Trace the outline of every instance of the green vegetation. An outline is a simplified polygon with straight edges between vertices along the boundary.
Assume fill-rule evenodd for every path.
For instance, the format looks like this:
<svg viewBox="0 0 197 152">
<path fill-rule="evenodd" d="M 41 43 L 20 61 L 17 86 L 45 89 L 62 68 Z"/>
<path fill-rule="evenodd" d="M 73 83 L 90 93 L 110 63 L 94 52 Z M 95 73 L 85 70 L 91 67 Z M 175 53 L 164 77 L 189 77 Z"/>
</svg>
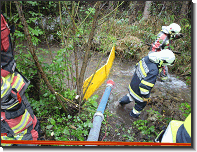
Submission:
<svg viewBox="0 0 197 152">
<path fill-rule="evenodd" d="M 160 133 L 161 129 L 167 127 L 167 126 L 172 119 L 161 115 L 158 111 L 156 111 L 151 108 L 149 110 L 145 110 L 147 111 L 149 116 L 147 120 L 141 120 L 141 119 L 134 121 L 132 125 L 145 139 L 151 141 L 149 142 L 153 142 L 153 139 Z M 187 116 L 191 113 L 191 108 L 189 104 L 187 103 L 182 103 L 178 106 L 180 107 L 179 109 L 183 114 L 184 117 L 183 122 Z"/>
<path fill-rule="evenodd" d="M 147 120 L 141 120 L 141 119 L 134 121 L 132 125 L 141 135 L 145 139 L 151 142 L 153 142 L 153 138 L 154 140 L 155 138 L 158 134 L 165 123 L 165 117 L 162 116 L 159 112 L 154 110 L 151 107 L 149 110 L 145 110 L 149 113 L 149 116 Z"/>
<path fill-rule="evenodd" d="M 184 103 L 180 103 L 182 104 L 178 107 L 180 107 L 179 109 L 179 111 L 180 109 L 183 114 L 184 117 L 185 115 L 185 119 L 191 112 L 191 106 L 186 102 Z"/>
<path fill-rule="evenodd" d="M 58 107 L 60 107 L 56 101 L 55 103 L 55 97 L 51 95 L 47 97 L 47 93 L 43 95 L 46 98 L 41 98 L 40 102 L 32 99 L 29 99 L 30 102 L 36 115 L 40 121 L 40 124 L 43 132 L 45 132 L 44 136 L 47 136 L 44 138 L 50 139 L 54 139 L 60 141 L 84 141 L 87 139 L 90 129 L 92 126 L 92 122 L 93 116 L 96 111 L 98 105 L 96 101 L 98 97 L 97 95 L 94 96 L 89 99 L 83 107 L 81 107 L 81 112 L 76 115 L 72 116 L 73 115 L 65 115 L 65 113 Z M 69 95 L 73 96 L 71 92 L 68 91 L 64 92 L 68 95 Z M 54 102 L 52 103 L 48 101 L 54 100 Z"/>
</svg>

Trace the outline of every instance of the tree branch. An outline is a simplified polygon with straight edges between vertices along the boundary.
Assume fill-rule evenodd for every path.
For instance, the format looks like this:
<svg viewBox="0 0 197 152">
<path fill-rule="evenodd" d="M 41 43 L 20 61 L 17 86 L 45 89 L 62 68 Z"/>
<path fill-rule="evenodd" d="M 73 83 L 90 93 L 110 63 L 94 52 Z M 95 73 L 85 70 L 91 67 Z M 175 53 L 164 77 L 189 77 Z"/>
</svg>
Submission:
<svg viewBox="0 0 197 152">
<path fill-rule="evenodd" d="M 48 80 L 38 60 L 38 56 L 37 58 L 35 51 L 35 47 L 33 45 L 30 34 L 29 32 L 27 23 L 23 14 L 22 7 L 19 1 L 14 1 L 14 2 L 16 5 L 19 15 L 19 16 L 24 27 L 24 31 L 27 38 L 28 46 L 30 52 L 40 73 L 49 90 L 50 90 L 52 94 L 56 94 L 55 90 L 54 89 Z M 66 108 L 61 100 L 59 96 L 56 96 L 57 99 L 60 103 L 65 111 L 66 112 L 67 112 Z"/>
<path fill-rule="evenodd" d="M 80 98 L 83 99 L 83 87 L 82 89 L 84 78 L 85 72 L 87 65 L 88 60 L 88 56 L 90 52 L 91 47 L 94 34 L 96 28 L 97 20 L 99 13 L 100 9 L 99 11 L 100 2 L 99 0 L 96 4 L 95 9 L 96 9 L 93 22 L 92 25 L 91 31 L 89 36 L 88 43 L 86 49 L 85 55 L 84 56 L 82 65 L 79 78 L 79 84 L 80 92 L 79 92 L 82 97 Z"/>
</svg>

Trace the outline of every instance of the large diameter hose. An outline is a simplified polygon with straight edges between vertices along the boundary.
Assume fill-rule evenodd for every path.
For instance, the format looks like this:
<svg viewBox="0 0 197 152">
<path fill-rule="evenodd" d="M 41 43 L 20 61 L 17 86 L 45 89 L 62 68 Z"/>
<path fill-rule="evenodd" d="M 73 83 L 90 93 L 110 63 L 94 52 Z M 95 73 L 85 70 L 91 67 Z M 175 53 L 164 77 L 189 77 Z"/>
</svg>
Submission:
<svg viewBox="0 0 197 152">
<path fill-rule="evenodd" d="M 99 107 L 98 105 L 97 111 L 94 115 L 93 120 L 93 126 L 90 131 L 89 134 L 87 141 L 98 141 L 101 125 L 102 122 L 104 118 L 104 115 L 103 115 L 108 99 L 112 89 L 114 85 L 114 82 L 112 80 L 108 80 L 107 82 L 107 86 L 100 102 Z M 88 145 L 87 145 L 85 146 L 90 146 Z"/>
</svg>

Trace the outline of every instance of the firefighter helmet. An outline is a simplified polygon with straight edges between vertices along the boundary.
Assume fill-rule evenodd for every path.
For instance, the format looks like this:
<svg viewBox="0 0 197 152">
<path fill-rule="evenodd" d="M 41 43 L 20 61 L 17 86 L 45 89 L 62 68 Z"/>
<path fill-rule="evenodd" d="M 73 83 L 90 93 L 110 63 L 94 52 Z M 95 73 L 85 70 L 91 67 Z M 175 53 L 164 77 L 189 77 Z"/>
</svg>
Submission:
<svg viewBox="0 0 197 152">
<path fill-rule="evenodd" d="M 175 23 L 173 23 L 168 26 L 162 26 L 162 31 L 167 34 L 171 34 L 172 35 L 177 34 L 181 31 L 181 27 L 177 24 Z"/>
<path fill-rule="evenodd" d="M 181 27 L 177 24 L 175 23 L 173 23 L 169 25 L 169 28 L 170 32 L 177 34 L 181 31 Z"/>
<path fill-rule="evenodd" d="M 169 49 L 165 49 L 158 52 L 155 52 L 149 53 L 148 58 L 149 56 L 149 58 L 152 62 L 160 64 L 158 65 L 160 66 L 164 66 L 168 65 L 171 66 L 173 65 L 175 61 L 175 57 L 174 53 L 170 50 Z"/>
</svg>

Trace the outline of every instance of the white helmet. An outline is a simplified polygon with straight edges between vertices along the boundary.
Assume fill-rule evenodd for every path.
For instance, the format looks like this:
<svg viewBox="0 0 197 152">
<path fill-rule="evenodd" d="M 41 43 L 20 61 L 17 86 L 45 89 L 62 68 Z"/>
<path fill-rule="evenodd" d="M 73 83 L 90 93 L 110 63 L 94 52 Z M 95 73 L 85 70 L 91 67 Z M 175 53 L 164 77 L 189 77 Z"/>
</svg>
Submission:
<svg viewBox="0 0 197 152">
<path fill-rule="evenodd" d="M 181 31 L 181 27 L 177 24 L 175 23 L 173 23 L 168 26 L 162 26 L 162 31 L 167 34 L 173 34 L 171 35 L 177 34 Z"/>
<path fill-rule="evenodd" d="M 169 49 L 165 49 L 163 50 L 162 50 L 158 52 L 153 52 L 148 54 L 149 59 L 153 62 L 156 63 L 160 64 L 159 65 L 159 67 L 167 65 L 171 66 L 173 65 L 175 61 L 175 57 L 174 53 L 170 50 Z"/>
</svg>

